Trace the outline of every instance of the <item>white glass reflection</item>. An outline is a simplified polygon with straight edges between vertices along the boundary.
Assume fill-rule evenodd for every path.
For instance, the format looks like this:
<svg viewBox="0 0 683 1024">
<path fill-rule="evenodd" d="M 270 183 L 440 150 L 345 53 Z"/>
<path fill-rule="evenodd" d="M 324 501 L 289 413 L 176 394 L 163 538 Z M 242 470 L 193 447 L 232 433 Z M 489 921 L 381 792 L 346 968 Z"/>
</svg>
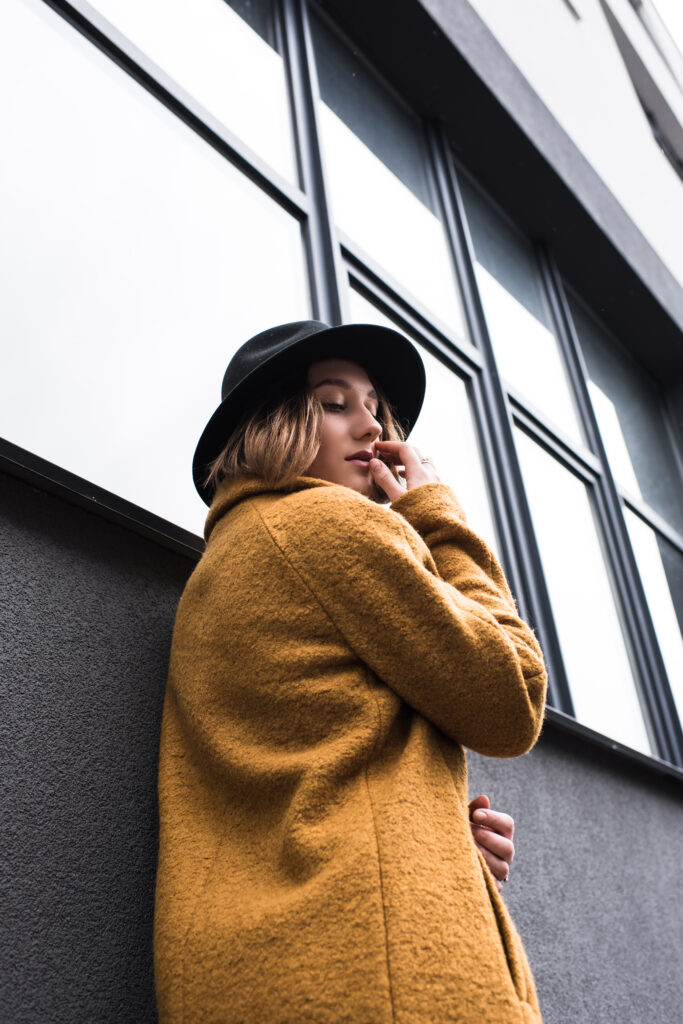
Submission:
<svg viewBox="0 0 683 1024">
<path fill-rule="evenodd" d="M 4 156 L 0 168 L 2 254 L 0 258 L 0 324 L 5 348 L 0 389 L 0 434 L 15 443 L 186 528 L 201 533 L 206 511 L 191 482 L 191 460 L 200 431 L 220 400 L 220 383 L 231 353 L 249 336 L 271 325 L 310 316 L 299 225 L 39 0 L 6 0 L 0 16 L 0 87 L 6 101 L 0 108 Z"/>
<path fill-rule="evenodd" d="M 482 465 L 473 415 L 465 383 L 427 350 L 420 346 L 420 353 L 425 365 L 427 384 L 424 404 L 417 422 L 408 439 L 425 455 L 432 457 L 441 480 L 451 487 L 466 514 L 468 523 L 490 546 L 499 558 L 498 545 Z M 402 330 L 375 306 L 353 289 L 349 290 L 351 322 L 372 323 Z"/>
<path fill-rule="evenodd" d="M 422 139 L 418 125 L 366 70 L 365 66 L 339 43 L 316 18 L 312 19 L 321 99 L 318 111 L 327 181 L 330 189 L 335 223 L 402 286 L 457 334 L 464 337 L 466 333 L 454 271 L 426 167 Z"/>
<path fill-rule="evenodd" d="M 536 535 L 577 719 L 588 726 L 646 754 L 652 752 L 643 719 L 634 679 L 586 486 L 522 431 L 516 428 L 515 437 Z"/>
<path fill-rule="evenodd" d="M 240 137 L 278 172 L 293 181 L 296 175 L 292 133 L 283 60 L 274 47 L 273 17 L 271 0 L 113 0 L 92 0 L 93 4 L 106 19 L 208 111 Z"/>
<path fill-rule="evenodd" d="M 465 179 L 461 183 L 475 254 L 475 271 L 490 336 L 501 376 L 549 421 L 576 442 L 583 445 L 584 438 L 572 396 L 563 358 L 553 331 L 536 261 L 530 244 L 507 223 Z"/>
<path fill-rule="evenodd" d="M 615 477 L 624 488 L 634 495 L 642 498 L 642 494 L 614 403 L 591 379 L 587 383 L 592 403 L 610 464 Z"/>
<path fill-rule="evenodd" d="M 629 509 L 625 507 L 625 518 L 660 649 L 680 719 L 683 723 L 683 557 L 664 540 L 658 542 L 656 533 L 639 517 Z"/>
<path fill-rule="evenodd" d="M 572 298 L 570 302 L 572 315 L 590 379 L 589 388 L 593 406 L 613 474 L 622 490 L 647 502 L 678 531 L 683 533 L 683 481 L 680 468 L 663 415 L 664 400 L 657 382 L 577 300 Z"/>
</svg>

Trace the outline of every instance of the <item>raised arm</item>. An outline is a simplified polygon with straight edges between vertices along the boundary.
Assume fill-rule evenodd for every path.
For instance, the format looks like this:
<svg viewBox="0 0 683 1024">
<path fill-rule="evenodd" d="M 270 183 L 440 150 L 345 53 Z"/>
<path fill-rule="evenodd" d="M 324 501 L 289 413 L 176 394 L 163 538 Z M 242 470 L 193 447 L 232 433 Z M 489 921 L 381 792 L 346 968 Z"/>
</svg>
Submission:
<svg viewBox="0 0 683 1024">
<path fill-rule="evenodd" d="M 449 737 L 482 754 L 500 757 L 521 755 L 532 747 L 541 729 L 547 678 L 541 650 L 530 628 L 519 617 L 492 551 L 467 526 L 451 489 L 443 483 L 429 483 L 412 489 L 390 508 L 381 507 L 341 486 L 316 488 L 261 508 L 262 519 L 277 546 L 356 653 L 382 681 Z M 440 565 L 417 530 L 408 521 L 408 514 L 430 535 Z"/>
</svg>

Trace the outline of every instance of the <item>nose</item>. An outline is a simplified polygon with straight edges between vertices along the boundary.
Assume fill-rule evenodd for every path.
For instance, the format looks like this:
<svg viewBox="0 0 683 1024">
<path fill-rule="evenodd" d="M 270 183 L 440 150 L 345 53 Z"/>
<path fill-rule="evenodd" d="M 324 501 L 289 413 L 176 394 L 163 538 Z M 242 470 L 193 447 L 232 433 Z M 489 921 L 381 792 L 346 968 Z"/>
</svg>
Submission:
<svg viewBox="0 0 683 1024">
<path fill-rule="evenodd" d="M 365 407 L 360 415 L 360 422 L 358 428 L 357 437 L 374 441 L 381 435 L 382 429 L 381 425 L 370 411 Z"/>
</svg>

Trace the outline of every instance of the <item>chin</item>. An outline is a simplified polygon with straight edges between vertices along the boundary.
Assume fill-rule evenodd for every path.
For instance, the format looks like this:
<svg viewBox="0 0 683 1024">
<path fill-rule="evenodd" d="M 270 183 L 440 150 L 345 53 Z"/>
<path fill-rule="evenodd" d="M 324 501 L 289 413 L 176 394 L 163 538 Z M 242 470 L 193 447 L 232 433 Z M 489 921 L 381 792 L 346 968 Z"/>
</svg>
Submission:
<svg viewBox="0 0 683 1024">
<path fill-rule="evenodd" d="M 359 480 L 357 479 L 348 483 L 347 486 L 364 496 L 376 500 L 375 496 L 377 493 L 376 487 L 373 480 L 368 477 L 366 480 Z"/>
</svg>

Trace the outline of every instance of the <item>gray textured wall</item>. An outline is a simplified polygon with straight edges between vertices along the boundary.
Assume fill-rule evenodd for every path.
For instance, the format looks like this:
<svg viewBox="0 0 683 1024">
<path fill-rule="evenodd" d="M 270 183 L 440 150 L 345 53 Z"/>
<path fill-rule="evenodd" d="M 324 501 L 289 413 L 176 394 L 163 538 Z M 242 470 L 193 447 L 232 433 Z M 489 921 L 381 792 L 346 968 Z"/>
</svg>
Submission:
<svg viewBox="0 0 683 1024">
<path fill-rule="evenodd" d="M 160 712 L 175 605 L 192 565 L 182 557 L 20 482 L 0 475 L 0 776 L 3 781 L 0 872 L 0 928 L 2 932 L 0 1018 L 4 1024 L 47 1022 L 141 1024 L 154 1019 L 150 933 L 156 849 L 156 804 L 155 779 Z"/>
<path fill-rule="evenodd" d="M 545 1024 L 668 1024 L 679 1019 L 683 1002 L 683 879 L 678 852 L 683 848 L 683 783 L 662 779 L 546 726 L 540 741 L 530 754 L 513 760 L 500 761 L 469 754 L 471 796 L 486 791 L 494 807 L 511 812 L 516 821 L 515 857 L 504 895 L 526 947 L 535 976 Z"/>
<path fill-rule="evenodd" d="M 160 711 L 174 610 L 192 563 L 165 549 L 15 479 L 0 475 L 0 750 L 3 793 L 0 842 L 1 1016 L 3 1023 L 146 1024 L 154 1020 L 151 962 L 151 924 L 156 842 L 156 764 Z M 531 755 L 510 762 L 471 757 L 472 795 L 486 791 L 497 808 L 510 810 L 517 822 L 517 853 L 506 895 L 537 977 L 546 1024 L 669 1024 L 680 1006 L 683 953 L 679 852 L 683 847 L 683 788 L 611 759 L 550 729 Z"/>
</svg>

